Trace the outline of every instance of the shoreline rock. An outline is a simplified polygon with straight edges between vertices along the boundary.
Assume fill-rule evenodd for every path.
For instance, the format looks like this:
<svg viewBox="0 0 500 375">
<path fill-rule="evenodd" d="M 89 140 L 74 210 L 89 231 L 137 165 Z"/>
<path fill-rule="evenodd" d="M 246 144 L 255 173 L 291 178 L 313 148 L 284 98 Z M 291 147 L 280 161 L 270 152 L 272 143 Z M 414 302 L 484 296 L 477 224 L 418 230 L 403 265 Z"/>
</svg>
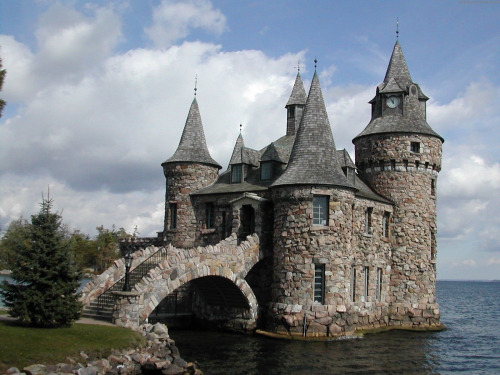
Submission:
<svg viewBox="0 0 500 375">
<path fill-rule="evenodd" d="M 137 375 L 141 374 L 154 375 L 204 375 L 195 363 L 186 361 L 181 358 L 179 351 L 175 345 L 175 341 L 170 338 L 167 326 L 161 323 L 140 325 L 136 330 L 146 337 L 147 345 L 143 348 L 115 350 L 106 358 L 100 358 L 89 361 L 85 366 L 77 361 L 80 360 L 86 362 L 89 358 L 87 354 L 81 351 L 79 359 L 68 358 L 68 363 L 61 363 L 53 365 L 34 364 L 26 367 L 21 371 L 13 366 L 4 373 L 10 375 L 18 374 L 35 375 L 56 374 L 60 375 L 69 374 L 87 375 L 108 374 L 132 374 Z"/>
</svg>

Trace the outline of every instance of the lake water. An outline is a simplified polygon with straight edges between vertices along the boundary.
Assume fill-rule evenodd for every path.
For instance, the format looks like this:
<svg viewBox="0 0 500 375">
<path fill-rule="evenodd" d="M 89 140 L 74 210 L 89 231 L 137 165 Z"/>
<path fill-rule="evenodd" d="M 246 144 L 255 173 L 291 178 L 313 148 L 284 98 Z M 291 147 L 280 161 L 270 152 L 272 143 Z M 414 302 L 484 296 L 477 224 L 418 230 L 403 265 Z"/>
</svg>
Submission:
<svg viewBox="0 0 500 375">
<path fill-rule="evenodd" d="M 213 332 L 169 331 L 185 360 L 197 362 L 206 375 L 273 374 L 453 374 L 500 374 L 500 282 L 473 282 L 439 281 L 438 286 L 438 300 L 441 309 L 442 321 L 448 329 L 441 332 L 406 332 L 398 331 L 368 335 L 363 338 L 326 342 L 308 342 L 275 340 L 263 337 Z"/>
<path fill-rule="evenodd" d="M 89 278 L 85 278 L 80 281 L 80 286 L 77 291 L 78 292 L 80 292 L 83 288 L 91 279 Z M 8 276 L 4 275 L 0 275 L 0 285 L 2 284 L 4 280 L 6 280 L 10 282 L 12 282 L 12 279 Z M 0 308 L 5 308 L 5 306 L 2 299 L 0 297 Z"/>
<path fill-rule="evenodd" d="M 305 374 L 494 374 L 500 374 L 500 282 L 476 282 L 438 281 L 438 300 L 441 309 L 442 321 L 448 329 L 441 332 L 405 332 L 397 331 L 368 335 L 363 338 L 326 342 L 310 342 L 275 340 L 259 336 L 249 336 L 217 332 L 181 331 L 169 330 L 183 358 L 188 361 L 196 361 L 206 375 Z M 0 282 L 7 277 L 0 275 Z"/>
</svg>

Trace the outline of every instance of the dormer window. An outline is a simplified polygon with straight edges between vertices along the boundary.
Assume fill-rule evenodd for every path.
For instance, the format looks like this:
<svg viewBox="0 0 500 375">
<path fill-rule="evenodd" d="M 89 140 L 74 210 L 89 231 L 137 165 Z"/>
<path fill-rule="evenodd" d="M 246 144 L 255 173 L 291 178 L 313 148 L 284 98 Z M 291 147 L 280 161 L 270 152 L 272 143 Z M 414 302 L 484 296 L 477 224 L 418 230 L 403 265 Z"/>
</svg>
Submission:
<svg viewBox="0 0 500 375">
<path fill-rule="evenodd" d="M 288 118 L 293 118 L 295 115 L 295 106 L 289 106 L 288 109 Z"/>
<path fill-rule="evenodd" d="M 268 162 L 270 161 L 266 162 L 261 162 L 261 179 L 262 181 L 266 181 L 271 180 L 272 176 L 272 162 Z"/>
<path fill-rule="evenodd" d="M 232 165 L 231 168 L 231 183 L 241 183 L 242 181 L 242 165 L 240 164 L 238 165 Z"/>
<path fill-rule="evenodd" d="M 410 148 L 411 152 L 416 153 L 420 153 L 420 142 L 411 142 L 411 144 Z"/>
</svg>

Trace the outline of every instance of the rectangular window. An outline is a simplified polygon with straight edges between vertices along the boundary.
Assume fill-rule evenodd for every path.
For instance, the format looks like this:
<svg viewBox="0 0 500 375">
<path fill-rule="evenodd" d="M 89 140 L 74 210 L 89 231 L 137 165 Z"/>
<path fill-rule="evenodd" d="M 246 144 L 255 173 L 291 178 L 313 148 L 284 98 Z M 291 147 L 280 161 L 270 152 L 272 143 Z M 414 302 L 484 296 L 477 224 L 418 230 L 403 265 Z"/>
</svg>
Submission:
<svg viewBox="0 0 500 375">
<path fill-rule="evenodd" d="M 371 235 L 373 231 L 372 228 L 372 219 L 373 207 L 368 207 L 365 213 L 365 233 Z"/>
<path fill-rule="evenodd" d="M 323 264 L 315 264 L 314 288 L 314 302 L 318 302 L 322 304 L 324 304 L 324 300 L 325 278 L 325 265 Z"/>
<path fill-rule="evenodd" d="M 435 196 L 435 180 L 433 179 L 431 179 L 431 196 Z"/>
<path fill-rule="evenodd" d="M 411 152 L 418 153 L 420 153 L 420 142 L 411 142 L 411 149 L 410 147 Z"/>
<path fill-rule="evenodd" d="M 385 237 L 389 237 L 389 224 L 390 214 L 389 212 L 385 212 L 383 217 L 382 228 L 382 236 Z"/>
<path fill-rule="evenodd" d="M 376 297 L 377 301 L 380 301 L 381 299 L 382 278 L 382 268 L 377 268 L 377 284 Z"/>
<path fill-rule="evenodd" d="M 241 183 L 242 179 L 242 165 L 232 165 L 231 168 L 231 182 L 234 183 Z"/>
<path fill-rule="evenodd" d="M 214 203 L 212 202 L 207 202 L 206 204 L 205 202 L 206 218 L 206 227 L 207 229 L 214 228 L 215 222 L 215 216 Z"/>
<path fill-rule="evenodd" d="M 356 301 L 356 268 L 357 267 L 353 266 L 351 268 L 351 301 L 354 302 Z"/>
<path fill-rule="evenodd" d="M 313 196 L 313 225 L 320 225 L 324 226 L 328 225 L 328 202 L 329 196 Z"/>
<path fill-rule="evenodd" d="M 177 227 L 177 203 L 171 203 L 169 204 L 170 216 L 170 229 L 176 229 Z"/>
<path fill-rule="evenodd" d="M 391 165 L 391 170 L 394 171 L 396 170 L 396 161 L 395 159 L 391 159 L 390 161 Z"/>
<path fill-rule="evenodd" d="M 436 241 L 436 236 L 434 231 L 431 231 L 431 260 L 435 260 L 436 258 L 436 250 L 437 246 Z"/>
<path fill-rule="evenodd" d="M 272 162 L 264 162 L 262 163 L 261 164 L 261 180 L 264 181 L 270 180 L 272 176 Z"/>
<path fill-rule="evenodd" d="M 365 300 L 366 302 L 369 294 L 369 267 L 364 267 L 364 292 Z"/>
<path fill-rule="evenodd" d="M 379 163 L 380 167 L 380 171 L 384 171 L 385 169 L 385 164 L 383 160 L 380 160 Z"/>
</svg>

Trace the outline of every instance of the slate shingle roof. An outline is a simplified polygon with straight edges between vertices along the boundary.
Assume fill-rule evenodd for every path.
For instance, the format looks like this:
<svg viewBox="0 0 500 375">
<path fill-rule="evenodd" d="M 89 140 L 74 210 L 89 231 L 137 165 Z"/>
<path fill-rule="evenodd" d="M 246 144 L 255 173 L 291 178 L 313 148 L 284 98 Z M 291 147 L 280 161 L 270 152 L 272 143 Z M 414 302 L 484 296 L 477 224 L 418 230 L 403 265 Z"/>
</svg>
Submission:
<svg viewBox="0 0 500 375">
<path fill-rule="evenodd" d="M 207 146 L 199 109 L 196 98 L 194 98 L 189 111 L 182 135 L 178 147 L 173 156 L 166 160 L 162 165 L 170 163 L 183 162 L 195 162 L 214 166 L 220 169 L 222 168 L 211 156 Z"/>
<path fill-rule="evenodd" d="M 260 155 L 259 151 L 249 148 L 245 147 L 243 138 L 241 133 L 240 133 L 235 144 L 231 158 L 229 163 L 230 165 L 239 164 L 246 164 L 251 165 L 256 167 L 259 166 Z"/>
<path fill-rule="evenodd" d="M 287 168 L 283 174 L 272 184 L 273 187 L 284 185 L 329 185 L 353 188 L 352 184 L 347 180 L 341 169 L 337 158 L 334 140 L 324 102 L 318 76 L 315 72 L 305 107 L 304 112 L 294 143 Z"/>
<path fill-rule="evenodd" d="M 422 134 L 437 137 L 443 141 L 445 140 L 435 132 L 427 123 L 424 116 L 415 111 L 408 113 L 404 113 L 403 115 L 396 113 L 380 117 L 379 113 L 377 117 L 372 118 L 370 122 L 363 131 L 354 138 L 353 141 L 361 137 L 374 134 L 393 133 L 407 133 Z M 422 91 L 418 85 L 413 82 L 399 41 L 397 41 L 394 47 L 384 80 L 378 87 L 378 95 L 369 103 L 375 103 L 377 97 L 381 94 L 386 94 L 398 92 L 403 92 L 408 93 L 409 88 L 412 84 L 417 87 L 419 100 L 427 100 L 428 98 Z"/>
<path fill-rule="evenodd" d="M 291 95 L 286 105 L 286 107 L 292 105 L 305 105 L 306 103 L 307 98 L 300 72 L 299 72 L 296 77 L 296 78 L 292 91 Z"/>
</svg>

